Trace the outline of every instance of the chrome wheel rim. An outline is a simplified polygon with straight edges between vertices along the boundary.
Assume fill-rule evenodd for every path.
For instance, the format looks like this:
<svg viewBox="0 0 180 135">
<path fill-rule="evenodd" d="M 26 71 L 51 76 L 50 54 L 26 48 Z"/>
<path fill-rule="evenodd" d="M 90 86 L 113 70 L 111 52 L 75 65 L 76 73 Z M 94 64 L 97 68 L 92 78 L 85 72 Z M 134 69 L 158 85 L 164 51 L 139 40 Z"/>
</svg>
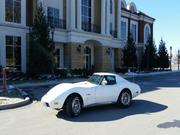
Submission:
<svg viewBox="0 0 180 135">
<path fill-rule="evenodd" d="M 126 106 L 130 104 L 131 98 L 128 92 L 123 92 L 121 98 L 121 103 Z"/>
<path fill-rule="evenodd" d="M 81 103 L 79 98 L 77 97 L 73 99 L 72 104 L 72 109 L 74 113 L 75 114 L 79 114 L 81 110 Z"/>
</svg>

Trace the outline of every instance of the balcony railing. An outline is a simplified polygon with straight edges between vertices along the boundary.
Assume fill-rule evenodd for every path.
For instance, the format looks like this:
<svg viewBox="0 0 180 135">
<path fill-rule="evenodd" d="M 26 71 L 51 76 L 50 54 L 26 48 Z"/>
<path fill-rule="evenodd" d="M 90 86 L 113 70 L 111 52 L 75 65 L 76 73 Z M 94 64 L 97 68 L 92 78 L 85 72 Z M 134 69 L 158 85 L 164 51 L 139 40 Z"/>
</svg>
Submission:
<svg viewBox="0 0 180 135">
<path fill-rule="evenodd" d="M 85 31 L 89 32 L 100 33 L 101 32 L 101 28 L 97 25 L 86 22 L 82 22 L 82 29 Z"/>
<path fill-rule="evenodd" d="M 55 28 L 66 29 L 66 20 L 61 19 L 52 17 L 46 17 L 48 18 L 48 22 L 50 26 Z"/>
<path fill-rule="evenodd" d="M 110 31 L 110 34 L 115 38 L 117 38 L 117 31 L 112 31 L 114 30 Z"/>
</svg>

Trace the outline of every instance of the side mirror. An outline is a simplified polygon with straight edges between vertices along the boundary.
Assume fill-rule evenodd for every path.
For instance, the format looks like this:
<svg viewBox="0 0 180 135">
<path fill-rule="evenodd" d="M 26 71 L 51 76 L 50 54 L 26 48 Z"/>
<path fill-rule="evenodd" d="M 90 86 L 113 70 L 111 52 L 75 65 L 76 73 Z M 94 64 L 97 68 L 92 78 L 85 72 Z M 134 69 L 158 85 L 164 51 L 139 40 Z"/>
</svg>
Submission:
<svg viewBox="0 0 180 135">
<path fill-rule="evenodd" d="M 103 80 L 101 84 L 104 86 L 105 85 L 107 85 L 107 81 L 105 80 Z"/>
</svg>

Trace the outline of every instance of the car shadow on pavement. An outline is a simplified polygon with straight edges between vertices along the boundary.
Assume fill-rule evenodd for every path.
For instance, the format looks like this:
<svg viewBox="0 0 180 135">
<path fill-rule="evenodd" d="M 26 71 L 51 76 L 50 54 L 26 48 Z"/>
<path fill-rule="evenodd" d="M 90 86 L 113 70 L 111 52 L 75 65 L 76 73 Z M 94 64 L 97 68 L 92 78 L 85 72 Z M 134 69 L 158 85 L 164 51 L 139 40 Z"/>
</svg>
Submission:
<svg viewBox="0 0 180 135">
<path fill-rule="evenodd" d="M 175 120 L 171 122 L 167 122 L 159 124 L 157 127 L 160 128 L 168 129 L 169 128 L 180 128 L 180 120 Z"/>
<path fill-rule="evenodd" d="M 63 111 L 60 111 L 57 115 L 56 114 L 57 118 L 62 119 L 69 121 L 76 122 L 97 122 L 108 121 L 112 121 L 124 118 L 130 116 L 141 114 L 149 115 L 152 113 L 156 113 L 164 110 L 168 108 L 168 106 L 164 105 L 149 101 L 143 100 L 134 100 L 132 103 L 131 107 L 124 109 L 119 108 L 115 105 L 109 105 L 105 106 L 95 107 L 84 109 L 79 117 L 74 118 L 70 118 L 65 115 Z"/>
</svg>

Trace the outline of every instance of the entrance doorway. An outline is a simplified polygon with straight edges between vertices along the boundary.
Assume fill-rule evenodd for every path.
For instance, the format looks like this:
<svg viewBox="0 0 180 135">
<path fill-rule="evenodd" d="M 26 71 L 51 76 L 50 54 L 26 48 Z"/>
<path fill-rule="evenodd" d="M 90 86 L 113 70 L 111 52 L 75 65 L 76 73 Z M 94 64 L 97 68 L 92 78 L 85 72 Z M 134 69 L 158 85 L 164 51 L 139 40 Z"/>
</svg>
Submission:
<svg viewBox="0 0 180 135">
<path fill-rule="evenodd" d="M 92 68 L 91 65 L 92 65 L 91 60 L 92 58 L 91 53 L 92 51 L 90 47 L 85 47 L 84 50 L 84 65 L 85 69 L 91 69 Z"/>
</svg>

